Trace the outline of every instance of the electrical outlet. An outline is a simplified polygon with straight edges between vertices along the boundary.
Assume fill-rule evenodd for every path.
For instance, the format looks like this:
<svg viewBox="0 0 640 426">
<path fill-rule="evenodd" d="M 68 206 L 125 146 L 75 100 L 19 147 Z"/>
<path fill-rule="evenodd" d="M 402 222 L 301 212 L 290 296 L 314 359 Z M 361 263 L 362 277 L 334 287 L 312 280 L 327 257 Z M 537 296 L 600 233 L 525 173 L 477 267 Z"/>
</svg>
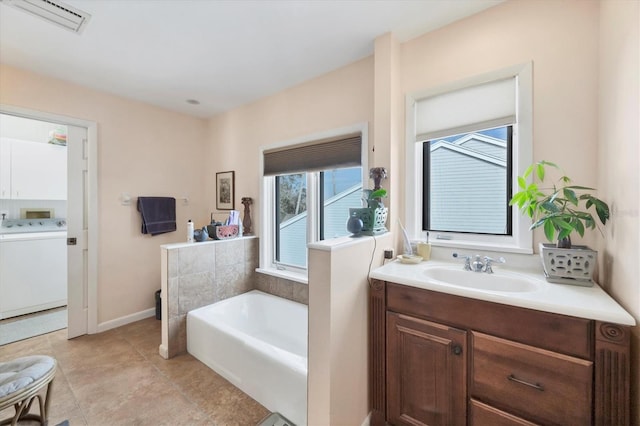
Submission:
<svg viewBox="0 0 640 426">
<path fill-rule="evenodd" d="M 393 257 L 393 249 L 385 249 L 384 252 L 384 259 L 392 259 Z"/>
</svg>

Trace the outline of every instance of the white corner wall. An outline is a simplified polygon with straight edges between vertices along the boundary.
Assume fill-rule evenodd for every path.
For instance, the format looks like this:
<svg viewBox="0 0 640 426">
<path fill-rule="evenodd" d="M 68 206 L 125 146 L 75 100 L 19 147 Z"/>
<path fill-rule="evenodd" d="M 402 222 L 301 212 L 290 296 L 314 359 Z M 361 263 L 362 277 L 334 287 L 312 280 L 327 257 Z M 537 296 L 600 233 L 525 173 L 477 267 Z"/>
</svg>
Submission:
<svg viewBox="0 0 640 426">
<path fill-rule="evenodd" d="M 308 372 L 308 425 L 313 426 L 340 425 L 362 425 L 369 413 L 368 300 L 368 275 L 370 270 L 383 264 L 383 249 L 391 247 L 392 235 L 387 233 L 381 236 L 356 238 L 346 237 L 324 241 L 309 246 L 309 327 Z"/>
</svg>

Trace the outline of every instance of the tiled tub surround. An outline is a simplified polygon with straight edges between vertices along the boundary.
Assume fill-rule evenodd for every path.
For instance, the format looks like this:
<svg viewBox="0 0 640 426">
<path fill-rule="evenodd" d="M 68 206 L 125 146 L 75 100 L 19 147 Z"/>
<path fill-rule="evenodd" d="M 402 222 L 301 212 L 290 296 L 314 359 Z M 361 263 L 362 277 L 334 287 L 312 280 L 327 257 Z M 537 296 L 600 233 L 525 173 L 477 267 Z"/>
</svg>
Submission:
<svg viewBox="0 0 640 426">
<path fill-rule="evenodd" d="M 190 310 L 205 306 L 254 289 L 256 281 L 256 269 L 259 261 L 257 237 L 252 236 L 228 240 L 212 240 L 204 242 L 168 244 L 161 247 L 162 342 L 159 348 L 160 355 L 166 359 L 186 352 L 186 315 Z"/>
<path fill-rule="evenodd" d="M 283 278 L 261 273 L 256 273 L 256 289 L 268 293 L 297 302 L 308 305 L 309 293 L 308 289 L 309 285 L 305 284 Z"/>
</svg>

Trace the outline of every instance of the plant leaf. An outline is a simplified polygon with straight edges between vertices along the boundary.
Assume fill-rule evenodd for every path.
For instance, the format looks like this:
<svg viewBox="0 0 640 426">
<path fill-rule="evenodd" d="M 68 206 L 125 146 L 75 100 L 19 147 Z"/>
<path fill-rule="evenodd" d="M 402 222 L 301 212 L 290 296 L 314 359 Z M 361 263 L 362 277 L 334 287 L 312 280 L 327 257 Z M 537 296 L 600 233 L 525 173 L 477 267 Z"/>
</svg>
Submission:
<svg viewBox="0 0 640 426">
<path fill-rule="evenodd" d="M 555 229 L 552 222 L 550 221 L 545 221 L 544 224 L 544 232 L 546 237 L 548 241 L 553 242 L 554 242 Z"/>
<path fill-rule="evenodd" d="M 538 178 L 541 182 L 544 180 L 545 172 L 544 164 L 542 163 L 538 163 L 536 167 L 536 173 L 538 177 Z"/>
<path fill-rule="evenodd" d="M 527 185 L 526 182 L 525 178 L 521 176 L 518 176 L 518 186 L 523 189 L 525 189 Z"/>
<path fill-rule="evenodd" d="M 546 201 L 540 204 L 540 207 L 547 211 L 555 213 L 560 211 L 556 204 L 549 200 L 550 201 Z"/>
<path fill-rule="evenodd" d="M 539 163 L 546 165 L 551 166 L 557 169 L 560 169 L 558 165 L 554 163 L 549 161 L 544 160 Z"/>
<path fill-rule="evenodd" d="M 571 188 L 565 187 L 563 191 L 564 196 L 573 204 L 577 206 L 578 204 L 578 199 L 575 193 Z"/>
<path fill-rule="evenodd" d="M 525 179 L 532 173 L 534 165 L 533 164 L 529 166 L 524 170 L 523 176 Z"/>
<path fill-rule="evenodd" d="M 379 189 L 374 191 L 370 193 L 368 198 L 371 199 L 382 198 L 387 196 L 387 192 L 386 189 L 382 188 Z"/>
<path fill-rule="evenodd" d="M 585 225 L 587 228 L 594 229 L 595 227 L 595 222 L 592 217 L 590 214 L 589 217 L 584 219 Z"/>
<path fill-rule="evenodd" d="M 570 235 L 572 231 L 565 229 L 564 229 L 560 231 L 558 235 L 557 240 L 561 240 L 566 238 Z"/>
</svg>

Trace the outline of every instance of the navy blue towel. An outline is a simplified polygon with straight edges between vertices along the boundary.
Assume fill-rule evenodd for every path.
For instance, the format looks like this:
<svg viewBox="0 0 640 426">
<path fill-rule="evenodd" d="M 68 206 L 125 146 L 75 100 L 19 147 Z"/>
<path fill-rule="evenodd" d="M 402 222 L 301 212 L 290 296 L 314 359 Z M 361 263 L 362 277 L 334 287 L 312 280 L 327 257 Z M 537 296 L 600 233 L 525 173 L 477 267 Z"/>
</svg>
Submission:
<svg viewBox="0 0 640 426">
<path fill-rule="evenodd" d="M 142 227 L 141 232 L 144 234 L 158 235 L 164 233 L 176 231 L 176 202 L 175 198 L 169 197 L 138 197 L 137 208 L 141 214 L 142 220 Z"/>
</svg>

